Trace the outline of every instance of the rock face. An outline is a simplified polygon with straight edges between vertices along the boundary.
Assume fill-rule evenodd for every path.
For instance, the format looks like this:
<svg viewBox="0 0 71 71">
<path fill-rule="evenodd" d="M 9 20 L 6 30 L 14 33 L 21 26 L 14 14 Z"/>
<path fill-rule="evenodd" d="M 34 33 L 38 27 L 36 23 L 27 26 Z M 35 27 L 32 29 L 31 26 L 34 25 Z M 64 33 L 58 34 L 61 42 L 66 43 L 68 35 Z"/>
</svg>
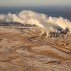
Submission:
<svg viewBox="0 0 71 71">
<path fill-rule="evenodd" d="M 12 26 L 8 27 L 10 26 L 6 27 L 4 26 L 2 27 L 1 25 L 0 30 L 0 71 L 71 71 L 71 34 L 68 35 L 64 37 L 50 38 L 39 37 L 38 35 L 42 34 L 41 33 L 38 28 L 28 28 L 22 27 L 24 28 L 20 27 L 10 27 Z"/>
</svg>

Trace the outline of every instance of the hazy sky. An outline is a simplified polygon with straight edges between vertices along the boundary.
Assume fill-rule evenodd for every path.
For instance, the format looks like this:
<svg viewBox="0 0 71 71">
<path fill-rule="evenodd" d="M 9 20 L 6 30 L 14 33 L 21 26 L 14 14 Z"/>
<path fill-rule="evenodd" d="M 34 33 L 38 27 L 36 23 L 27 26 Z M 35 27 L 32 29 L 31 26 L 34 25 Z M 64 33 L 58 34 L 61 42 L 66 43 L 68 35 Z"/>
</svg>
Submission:
<svg viewBox="0 0 71 71">
<path fill-rule="evenodd" d="M 66 6 L 70 5 L 71 7 L 71 0 L 0 0 L 0 6 Z"/>
</svg>

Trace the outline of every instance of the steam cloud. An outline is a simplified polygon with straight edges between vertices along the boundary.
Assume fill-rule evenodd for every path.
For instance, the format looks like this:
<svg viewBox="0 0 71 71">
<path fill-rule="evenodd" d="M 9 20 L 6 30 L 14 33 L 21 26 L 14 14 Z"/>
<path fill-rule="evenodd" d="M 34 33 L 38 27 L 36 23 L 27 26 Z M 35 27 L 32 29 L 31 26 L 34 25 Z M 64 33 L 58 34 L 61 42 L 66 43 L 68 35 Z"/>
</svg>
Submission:
<svg viewBox="0 0 71 71">
<path fill-rule="evenodd" d="M 5 15 L 6 14 L 1 14 L 0 17 L 0 22 L 19 22 L 23 24 L 26 24 L 35 25 L 41 28 L 41 29 L 44 34 L 45 31 L 48 37 L 49 35 L 49 33 L 52 32 L 57 32 L 55 33 L 59 32 L 59 28 L 60 29 L 66 30 L 64 29 L 68 28 L 71 34 L 71 22 L 68 20 L 61 17 L 58 18 L 49 16 L 44 14 L 35 12 L 28 10 L 24 10 L 16 14 L 13 14 L 9 13 Z"/>
</svg>

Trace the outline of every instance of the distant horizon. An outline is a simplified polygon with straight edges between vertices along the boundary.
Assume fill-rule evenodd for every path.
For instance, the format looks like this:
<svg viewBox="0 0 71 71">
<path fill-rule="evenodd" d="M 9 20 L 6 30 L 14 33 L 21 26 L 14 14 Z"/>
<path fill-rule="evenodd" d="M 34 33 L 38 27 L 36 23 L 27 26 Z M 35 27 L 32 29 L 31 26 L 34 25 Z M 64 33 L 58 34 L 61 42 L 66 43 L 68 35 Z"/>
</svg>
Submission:
<svg viewBox="0 0 71 71">
<path fill-rule="evenodd" d="M 71 6 L 0 6 L 1 7 L 5 7 L 3 8 L 7 7 L 6 8 L 10 7 L 14 8 L 15 7 L 19 8 L 17 7 L 24 8 L 50 8 L 53 9 L 51 8 L 57 9 L 55 8 L 60 9 L 67 9 L 65 8 L 69 9 L 67 8 L 71 9 Z"/>
<path fill-rule="evenodd" d="M 25 9 L 29 8 L 27 9 L 36 8 L 41 9 L 39 8 L 46 9 L 57 9 L 64 10 L 62 9 L 66 10 L 64 9 L 71 11 L 71 6 L 0 6 L 1 9 L 1 7 L 6 8 L 27 8 Z"/>
<path fill-rule="evenodd" d="M 71 5 L 64 5 L 58 6 L 60 5 L 56 6 L 58 5 L 48 5 L 42 6 L 44 5 L 38 6 L 39 5 L 35 6 L 19 6 L 15 5 L 17 6 L 0 6 L 1 7 L 51 7 L 52 9 L 52 7 L 56 8 L 60 7 L 58 8 L 64 7 L 62 8 L 66 7 L 67 8 L 71 8 Z"/>
<path fill-rule="evenodd" d="M 4 6 L 6 7 L 2 6 L 4 7 L 0 7 L 0 14 L 5 14 L 12 13 L 13 14 L 21 12 L 23 10 L 30 10 L 38 13 L 42 13 L 50 16 L 56 17 L 60 17 L 61 16 L 68 19 L 71 19 L 71 7 L 59 7 L 55 6 L 57 7 L 48 6 L 50 7 L 46 6 L 41 6 L 43 7 L 39 6 L 35 7 L 21 6 Z"/>
</svg>

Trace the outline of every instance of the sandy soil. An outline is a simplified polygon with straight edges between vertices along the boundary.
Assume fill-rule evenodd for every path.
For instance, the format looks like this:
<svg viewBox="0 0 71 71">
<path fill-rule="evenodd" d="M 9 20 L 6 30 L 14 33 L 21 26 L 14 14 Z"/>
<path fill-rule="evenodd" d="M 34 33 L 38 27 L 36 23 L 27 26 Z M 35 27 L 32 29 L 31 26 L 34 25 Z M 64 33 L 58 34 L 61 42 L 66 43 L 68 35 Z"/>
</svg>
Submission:
<svg viewBox="0 0 71 71">
<path fill-rule="evenodd" d="M 51 38 L 47 38 L 43 36 L 38 36 L 42 33 L 41 32 L 38 28 L 30 28 L 14 27 L 0 26 L 0 71 L 71 71 L 71 34 L 67 35 L 64 37 Z"/>
</svg>

